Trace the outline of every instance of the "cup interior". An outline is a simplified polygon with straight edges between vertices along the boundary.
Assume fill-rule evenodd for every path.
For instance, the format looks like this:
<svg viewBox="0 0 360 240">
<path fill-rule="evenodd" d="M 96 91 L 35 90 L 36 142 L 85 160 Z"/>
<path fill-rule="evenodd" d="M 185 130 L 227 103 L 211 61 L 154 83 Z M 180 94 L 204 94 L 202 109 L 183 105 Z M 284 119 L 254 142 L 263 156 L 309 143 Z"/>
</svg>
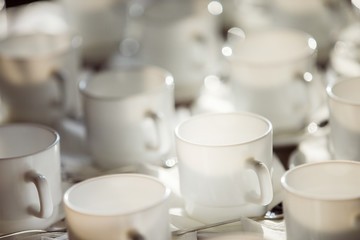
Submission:
<svg viewBox="0 0 360 240">
<path fill-rule="evenodd" d="M 337 99 L 351 103 L 358 104 L 360 104 L 360 95 L 358 89 L 360 89 L 360 78 L 350 78 L 352 79 L 347 79 L 340 81 L 336 83 L 331 87 L 328 88 L 328 92 L 329 96 Z"/>
<path fill-rule="evenodd" d="M 98 73 L 93 77 L 80 82 L 79 89 L 86 95 L 99 98 L 123 98 L 147 92 L 155 91 L 166 84 L 172 84 L 172 76 L 167 72 L 157 68 L 147 67 L 142 68 L 138 68 L 111 70 Z"/>
<path fill-rule="evenodd" d="M 0 160 L 3 159 L 23 157 L 37 153 L 45 150 L 56 144 L 59 140 L 59 135 L 53 130 L 49 128 L 38 125 L 26 124 L 11 124 L 0 126 Z"/>
<path fill-rule="evenodd" d="M 254 141 L 268 135 L 272 130 L 272 125 L 268 120 L 258 115 L 244 112 L 245 113 L 233 113 L 211 114 L 207 114 L 195 117 L 181 123 L 176 129 L 176 134 L 178 138 L 189 143 L 210 146 L 224 146 L 242 144 Z"/>
<path fill-rule="evenodd" d="M 282 186 L 288 191 L 307 198 L 318 199 L 337 200 L 353 198 L 360 198 L 360 162 L 344 161 L 337 160 L 335 161 L 316 163 L 301 165 L 290 170 L 282 177 Z"/>
<path fill-rule="evenodd" d="M 148 176 L 137 174 L 114 174 L 116 175 L 111 175 L 99 177 L 87 180 L 71 187 L 64 195 L 64 204 L 71 209 L 79 212 L 85 214 L 101 216 L 118 215 L 130 214 L 136 212 L 142 211 L 157 205 L 163 202 L 168 198 L 170 191 L 165 185 L 156 179 Z"/>
</svg>

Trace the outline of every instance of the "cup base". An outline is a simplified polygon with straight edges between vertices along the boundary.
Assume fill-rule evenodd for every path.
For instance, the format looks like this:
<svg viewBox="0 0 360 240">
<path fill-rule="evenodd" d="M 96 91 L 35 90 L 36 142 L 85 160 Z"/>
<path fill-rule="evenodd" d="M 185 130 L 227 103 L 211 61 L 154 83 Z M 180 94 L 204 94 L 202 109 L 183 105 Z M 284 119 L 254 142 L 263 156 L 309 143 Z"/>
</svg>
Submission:
<svg viewBox="0 0 360 240">
<path fill-rule="evenodd" d="M 195 219 L 207 224 L 243 217 L 249 217 L 262 216 L 265 214 L 267 207 L 250 203 L 246 203 L 242 205 L 229 207 L 225 207 L 207 206 L 188 201 L 185 200 L 185 210 L 188 215 Z"/>
<path fill-rule="evenodd" d="M 0 234 L 5 234 L 24 230 L 28 230 L 37 229 L 41 230 L 46 228 L 53 224 L 59 220 L 64 217 L 64 212 L 62 206 L 58 206 L 54 207 L 54 211 L 52 215 L 48 218 L 38 218 L 33 216 L 29 216 L 25 219 L 17 220 L 8 220 L 10 221 L 2 220 L 0 218 Z"/>
</svg>

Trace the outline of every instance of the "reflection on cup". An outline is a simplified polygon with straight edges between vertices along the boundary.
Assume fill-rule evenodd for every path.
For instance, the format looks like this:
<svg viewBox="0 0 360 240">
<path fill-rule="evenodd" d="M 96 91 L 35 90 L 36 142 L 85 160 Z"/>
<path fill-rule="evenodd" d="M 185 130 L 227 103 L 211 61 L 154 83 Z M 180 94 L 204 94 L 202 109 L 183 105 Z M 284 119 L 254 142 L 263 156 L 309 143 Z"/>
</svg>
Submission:
<svg viewBox="0 0 360 240">
<path fill-rule="evenodd" d="M 314 76 L 316 52 L 316 40 L 306 33 L 294 29 L 280 28 L 271 28 L 269 29 L 256 31 L 239 35 L 239 31 L 229 30 L 229 41 L 223 49 L 223 53 L 227 58 L 231 69 L 230 78 L 236 109 L 243 111 L 249 111 L 257 113 L 266 117 L 272 122 L 274 129 L 274 135 L 275 141 L 278 134 L 296 132 L 308 124 L 309 118 L 315 105 L 311 96 L 313 85 L 312 83 Z"/>
<path fill-rule="evenodd" d="M 358 90 L 360 87 L 360 77 L 355 77 L 353 78 L 347 78 L 330 85 L 327 87 L 328 99 L 328 103 L 330 115 L 330 150 L 336 159 L 344 159 L 360 161 L 360 151 L 359 147 L 360 141 L 360 127 L 359 123 L 360 119 L 360 96 Z"/>
<path fill-rule="evenodd" d="M 1 178 L 0 185 L 0 233 L 6 233 L 23 230 L 32 229 L 43 229 L 55 222 L 59 216 L 62 196 L 61 183 L 59 136 L 57 132 L 44 126 L 24 123 L 25 124 L 5 124 L 0 127 L 0 174 Z"/>
<path fill-rule="evenodd" d="M 181 193 L 185 200 L 185 209 L 189 215 L 204 222 L 214 222 L 244 216 L 259 216 L 264 214 L 267 205 L 272 201 L 273 193 L 271 179 L 272 169 L 272 125 L 267 119 L 255 114 L 243 112 L 206 114 L 193 117 L 179 124 L 176 128 L 176 147 L 178 159 Z"/>
<path fill-rule="evenodd" d="M 100 168 L 107 169 L 135 166 L 141 164 L 152 164 L 161 165 L 174 156 L 173 138 L 174 112 L 173 87 L 173 79 L 171 74 L 164 70 L 153 66 L 138 66 L 127 68 L 106 70 L 80 82 L 79 88 L 83 96 L 84 118 L 87 135 L 88 147 L 95 164 Z"/>
<path fill-rule="evenodd" d="M 359 186 L 360 182 L 360 163 L 354 161 L 336 160 L 323 162 L 306 164 L 294 168 L 285 173 L 281 180 L 284 191 L 284 208 L 287 239 L 292 240 L 308 239 L 321 240 L 350 239 L 353 240 L 360 238 L 360 202 L 359 198 L 360 194 Z"/>
<path fill-rule="evenodd" d="M 69 239 L 74 240 L 94 240 L 105 239 L 109 240 L 122 239 L 143 239 L 170 240 L 169 209 L 169 203 L 170 189 L 157 179 L 149 176 L 138 174 L 115 174 L 89 179 L 75 185 L 66 191 L 64 198 L 64 203 L 69 234 Z M 135 235 L 139 238 L 129 238 Z"/>
</svg>

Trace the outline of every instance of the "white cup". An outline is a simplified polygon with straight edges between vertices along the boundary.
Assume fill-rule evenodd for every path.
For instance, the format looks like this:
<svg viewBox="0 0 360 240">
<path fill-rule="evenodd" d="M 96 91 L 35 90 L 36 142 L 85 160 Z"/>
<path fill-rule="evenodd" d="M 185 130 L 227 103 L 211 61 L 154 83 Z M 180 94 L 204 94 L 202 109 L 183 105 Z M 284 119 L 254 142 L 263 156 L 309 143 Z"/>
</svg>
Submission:
<svg viewBox="0 0 360 240">
<path fill-rule="evenodd" d="M 61 212 L 60 206 L 62 198 L 60 158 L 59 135 L 53 130 L 44 126 L 29 124 L 5 124 L 0 127 L 0 213 L 0 233 L 6 233 L 28 229 L 43 229 L 55 222 Z"/>
<path fill-rule="evenodd" d="M 360 163 L 353 161 L 336 160 L 323 162 L 312 163 L 301 165 L 290 170 L 283 175 L 281 181 L 284 191 L 284 208 L 287 237 L 288 240 L 306 239 L 321 240 L 350 239 L 354 240 L 360 238 L 360 187 Z"/>
<path fill-rule="evenodd" d="M 266 119 L 256 114 L 241 112 L 219 113 L 198 115 L 182 122 L 176 128 L 176 147 L 179 167 L 180 187 L 181 193 L 185 201 L 185 209 L 189 215 L 204 222 L 213 222 L 243 216 L 258 216 L 264 213 L 268 204 L 272 201 L 273 195 L 271 176 L 273 170 L 272 163 L 272 124 Z"/>
<path fill-rule="evenodd" d="M 265 12 L 270 12 L 271 19 L 273 25 L 283 26 L 296 28 L 304 31 L 312 35 L 318 41 L 318 48 L 317 63 L 325 67 L 329 59 L 329 54 L 333 48 L 334 44 L 338 37 L 339 32 L 354 21 L 356 21 L 351 5 L 343 1 L 321 0 L 273 0 L 269 5 Z"/>
<path fill-rule="evenodd" d="M 109 169 L 135 166 L 143 163 L 161 165 L 174 157 L 173 131 L 174 127 L 173 119 L 174 115 L 173 84 L 173 79 L 171 74 L 164 70 L 153 66 L 138 66 L 129 68 L 106 70 L 80 82 L 79 87 L 83 97 L 83 105 L 88 147 L 95 164 L 100 168 Z"/>
<path fill-rule="evenodd" d="M 64 203 L 69 235 L 70 240 L 94 240 L 105 239 L 109 240 L 122 239 L 142 239 L 171 240 L 169 220 L 169 205 L 168 201 L 170 194 L 170 190 L 165 185 L 155 178 L 146 175 L 136 174 L 115 174 L 89 179 L 75 185 L 66 191 L 64 198 Z"/>
<path fill-rule="evenodd" d="M 307 34 L 298 30 L 285 28 L 271 28 L 245 33 L 234 28 L 229 30 L 229 40 L 227 44 L 223 49 L 223 54 L 227 57 L 230 68 L 230 83 L 234 99 L 235 108 L 240 111 L 250 111 L 261 115 L 267 118 L 272 122 L 274 130 L 274 142 L 279 134 L 288 133 L 293 133 L 303 128 L 308 122 L 314 106 L 311 95 L 313 86 L 311 82 L 314 76 L 316 56 L 316 40 Z"/>
<path fill-rule="evenodd" d="M 330 140 L 329 144 L 330 152 L 338 159 L 344 159 L 360 161 L 360 151 L 359 147 L 360 141 L 360 127 L 359 123 L 360 119 L 360 96 L 358 90 L 360 87 L 360 77 L 354 77 L 341 80 L 332 84 L 327 87 L 328 99 L 328 103 L 330 115 Z"/>
<path fill-rule="evenodd" d="M 205 1 L 184 0 L 182 1 L 159 1 L 146 8 L 143 15 L 138 19 L 140 27 L 139 33 L 140 48 L 139 55 L 140 59 L 148 63 L 157 65 L 169 70 L 173 74 L 175 81 L 175 101 L 178 103 L 187 103 L 193 101 L 199 96 L 204 80 L 207 75 L 216 74 L 213 71 L 217 66 L 220 53 L 220 35 L 217 28 L 217 19 L 209 11 Z"/>
<path fill-rule="evenodd" d="M 68 15 L 69 24 L 83 39 L 82 51 L 81 53 L 84 63 L 92 65 L 97 65 L 101 64 L 118 51 L 120 43 L 124 36 L 124 32 L 127 25 L 127 9 L 127 0 L 60 0 L 59 2 L 63 5 Z"/>
<path fill-rule="evenodd" d="M 80 109 L 79 103 L 80 99 L 77 91 L 77 85 L 78 63 L 77 52 L 80 42 L 76 42 L 76 37 L 66 33 L 59 34 L 37 33 L 26 33 L 8 36 L 0 41 L 0 93 L 8 109 L 8 121 L 33 122 L 55 126 L 56 121 L 67 116 L 78 117 Z"/>
</svg>

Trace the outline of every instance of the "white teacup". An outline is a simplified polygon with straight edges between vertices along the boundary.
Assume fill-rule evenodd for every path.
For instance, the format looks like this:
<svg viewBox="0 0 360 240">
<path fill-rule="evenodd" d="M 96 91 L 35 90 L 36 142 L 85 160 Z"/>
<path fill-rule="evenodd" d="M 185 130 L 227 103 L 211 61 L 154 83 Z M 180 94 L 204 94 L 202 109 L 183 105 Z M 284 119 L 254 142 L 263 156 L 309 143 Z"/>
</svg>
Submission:
<svg viewBox="0 0 360 240">
<path fill-rule="evenodd" d="M 330 115 L 330 140 L 329 144 L 330 152 L 338 159 L 346 159 L 360 161 L 360 151 L 359 147 L 360 141 L 360 127 L 359 123 L 360 119 L 360 97 L 359 93 L 360 83 L 360 77 L 354 77 L 341 80 L 332 84 L 327 87 L 329 109 Z"/>
<path fill-rule="evenodd" d="M 62 198 L 59 135 L 54 130 L 40 125 L 26 124 L 7 124 L 0 126 L 0 210 L 0 233 L 7 233 L 21 230 L 32 229 L 43 229 L 57 221 L 60 213 L 60 206 Z"/>
<path fill-rule="evenodd" d="M 105 239 L 109 240 L 122 239 L 142 239 L 171 240 L 169 220 L 169 205 L 168 201 L 170 194 L 170 190 L 165 185 L 155 178 L 149 176 L 137 174 L 118 174 L 99 177 L 87 180 L 77 184 L 67 190 L 64 196 L 64 203 L 70 240 L 94 240 Z"/>
<path fill-rule="evenodd" d="M 180 187 L 181 193 L 185 201 L 185 209 L 190 216 L 204 222 L 214 222 L 242 216 L 258 216 L 264 214 L 267 205 L 272 201 L 273 195 L 271 176 L 273 170 L 272 163 L 272 125 L 268 120 L 256 114 L 241 112 L 223 113 L 207 114 L 195 116 L 179 124 L 176 128 L 176 147 L 179 167 Z"/>
<path fill-rule="evenodd" d="M 57 2 L 62 4 L 68 15 L 69 25 L 73 27 L 76 32 L 82 37 L 83 41 L 81 56 L 83 61 L 87 64 L 96 65 L 100 65 L 108 59 L 111 55 L 115 54 L 118 50 L 120 43 L 124 36 L 124 32 L 127 25 L 127 1 L 123 0 L 61 0 Z"/>
<path fill-rule="evenodd" d="M 345 239 L 354 240 L 360 238 L 360 179 L 360 163 L 353 161 L 336 160 L 330 161 L 306 164 L 294 168 L 285 173 L 281 180 L 284 190 L 284 208 L 287 237 L 288 240 L 298 240 L 302 239 L 325 240 Z"/>
<path fill-rule="evenodd" d="M 21 34 L 11 35 L 0 40 L 0 93 L 4 102 L 7 106 L 9 114 L 8 120 L 18 122 L 32 122 L 50 125 L 54 126 L 57 121 L 62 118 L 68 116 L 78 117 L 80 107 L 78 102 L 80 101 L 77 90 L 77 84 L 78 64 L 77 51 L 79 44 L 71 34 L 64 33 L 60 34 L 36 33 L 26 34 Z"/>
<path fill-rule="evenodd" d="M 229 40 L 227 45 L 223 49 L 223 54 L 227 57 L 230 67 L 230 83 L 234 99 L 234 103 L 237 110 L 257 113 L 267 118 L 272 122 L 274 129 L 274 139 L 276 142 L 277 135 L 285 133 L 293 133 L 303 128 L 308 122 L 314 106 L 311 95 L 313 86 L 310 82 L 313 80 L 315 72 L 316 50 L 316 41 L 308 34 L 295 29 L 281 28 L 269 28 L 238 35 L 241 31 L 234 28 L 229 30 Z"/>
<path fill-rule="evenodd" d="M 173 84 L 173 79 L 171 74 L 164 70 L 153 66 L 138 66 L 129 68 L 106 70 L 80 82 L 79 87 L 83 96 L 84 118 L 86 128 L 88 148 L 95 164 L 100 168 L 109 169 L 135 166 L 143 163 L 160 165 L 174 157 L 173 131 L 174 127 L 173 119 L 174 115 Z"/>
<path fill-rule="evenodd" d="M 154 1 L 154 3 L 145 9 L 143 16 L 138 19 L 140 26 L 140 49 L 139 53 L 140 59 L 146 62 L 160 66 L 168 70 L 173 74 L 175 81 L 175 101 L 178 103 L 187 103 L 193 101 L 199 96 L 204 80 L 207 75 L 214 74 L 213 70 L 216 66 L 220 53 L 220 35 L 217 28 L 217 18 L 208 12 L 207 1 L 190 0 L 172 1 Z"/>
</svg>

